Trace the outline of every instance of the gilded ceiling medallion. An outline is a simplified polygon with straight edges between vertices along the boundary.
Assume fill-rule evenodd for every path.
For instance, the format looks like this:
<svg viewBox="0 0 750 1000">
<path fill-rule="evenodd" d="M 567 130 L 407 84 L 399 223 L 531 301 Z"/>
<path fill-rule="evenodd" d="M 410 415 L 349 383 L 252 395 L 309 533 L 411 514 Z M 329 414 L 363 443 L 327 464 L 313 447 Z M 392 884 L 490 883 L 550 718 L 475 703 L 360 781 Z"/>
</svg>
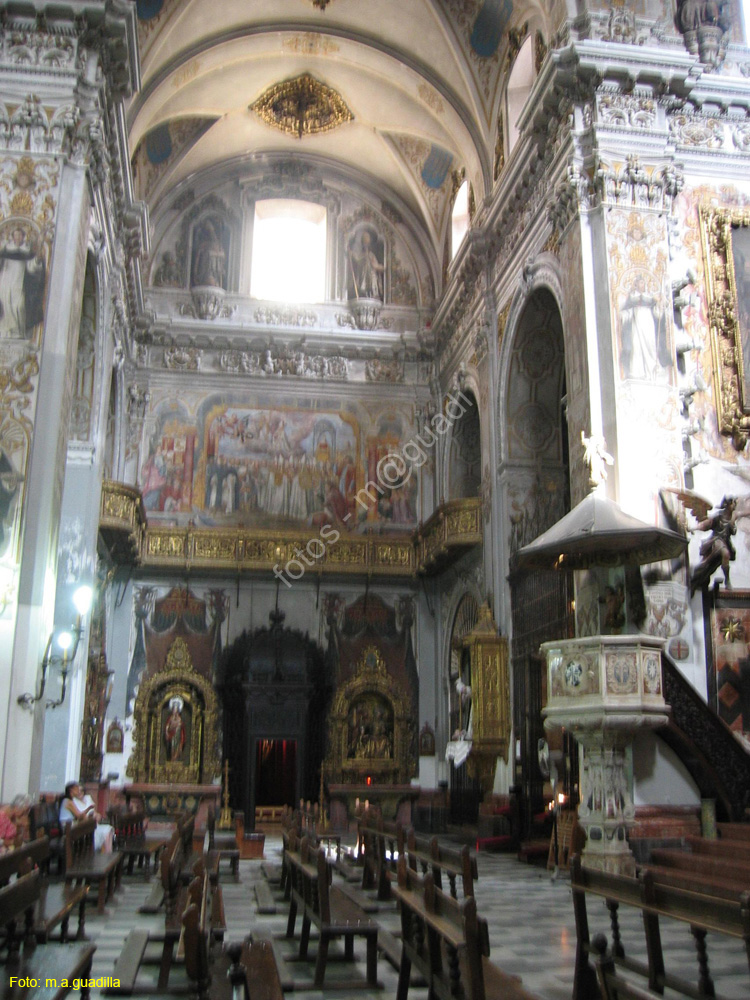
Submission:
<svg viewBox="0 0 750 1000">
<path fill-rule="evenodd" d="M 285 81 L 266 90 L 250 107 L 266 123 L 289 135 L 299 138 L 331 130 L 353 119 L 353 115 L 337 92 L 316 80 L 307 73 L 294 79 Z"/>
</svg>

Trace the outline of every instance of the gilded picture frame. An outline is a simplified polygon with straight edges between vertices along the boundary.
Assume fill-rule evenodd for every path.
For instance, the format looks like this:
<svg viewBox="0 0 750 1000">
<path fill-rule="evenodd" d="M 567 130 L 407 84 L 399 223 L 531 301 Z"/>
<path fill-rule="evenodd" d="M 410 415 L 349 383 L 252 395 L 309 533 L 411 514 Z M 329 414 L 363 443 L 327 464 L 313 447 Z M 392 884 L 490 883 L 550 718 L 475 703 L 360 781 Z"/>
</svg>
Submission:
<svg viewBox="0 0 750 1000">
<path fill-rule="evenodd" d="M 721 433 L 730 436 L 738 451 L 745 447 L 750 433 L 750 210 L 718 208 L 711 206 L 700 206 L 699 215 L 705 269 L 707 318 L 709 322 L 718 424 Z"/>
</svg>

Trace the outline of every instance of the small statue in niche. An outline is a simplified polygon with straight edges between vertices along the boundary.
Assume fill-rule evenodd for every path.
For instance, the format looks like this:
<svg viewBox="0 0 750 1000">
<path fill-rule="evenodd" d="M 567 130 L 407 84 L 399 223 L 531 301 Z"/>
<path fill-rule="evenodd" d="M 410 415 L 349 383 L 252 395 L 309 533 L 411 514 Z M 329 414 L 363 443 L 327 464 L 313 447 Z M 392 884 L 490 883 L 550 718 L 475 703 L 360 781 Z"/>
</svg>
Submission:
<svg viewBox="0 0 750 1000">
<path fill-rule="evenodd" d="M 169 703 L 170 713 L 166 722 L 164 732 L 167 761 L 173 762 L 181 760 L 185 745 L 185 729 L 182 714 L 183 702 L 181 698 L 176 697 L 171 699 Z"/>
<path fill-rule="evenodd" d="M 227 254 L 224 242 L 224 227 L 219 219 L 208 217 L 198 224 L 194 231 L 191 276 L 191 287 L 204 286 L 226 289 L 226 276 Z"/>
<path fill-rule="evenodd" d="M 348 281 L 350 298 L 371 298 L 383 301 L 383 275 L 386 269 L 377 252 L 377 236 L 371 229 L 366 228 L 361 230 L 359 237 L 353 237 L 348 246 L 349 270 Z"/>
</svg>

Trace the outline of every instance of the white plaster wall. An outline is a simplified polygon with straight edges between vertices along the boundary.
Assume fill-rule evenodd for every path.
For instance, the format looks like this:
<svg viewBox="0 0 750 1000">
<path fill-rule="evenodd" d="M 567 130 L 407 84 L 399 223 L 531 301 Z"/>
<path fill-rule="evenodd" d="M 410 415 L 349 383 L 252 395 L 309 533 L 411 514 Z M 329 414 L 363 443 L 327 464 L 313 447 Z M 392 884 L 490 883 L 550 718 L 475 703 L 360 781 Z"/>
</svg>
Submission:
<svg viewBox="0 0 750 1000">
<path fill-rule="evenodd" d="M 649 732 L 642 732 L 635 739 L 632 752 L 634 785 L 633 796 L 635 806 L 656 803 L 667 806 L 683 806 L 700 805 L 700 794 L 698 788 L 685 767 L 673 751 L 656 734 Z"/>
</svg>

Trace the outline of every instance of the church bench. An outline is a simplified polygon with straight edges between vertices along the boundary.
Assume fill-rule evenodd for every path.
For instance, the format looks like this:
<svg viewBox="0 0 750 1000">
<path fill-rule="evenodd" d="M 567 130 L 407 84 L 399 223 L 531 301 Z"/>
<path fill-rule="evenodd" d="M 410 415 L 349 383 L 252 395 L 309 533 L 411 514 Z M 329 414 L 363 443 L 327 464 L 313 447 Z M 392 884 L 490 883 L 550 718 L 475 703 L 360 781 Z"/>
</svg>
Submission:
<svg viewBox="0 0 750 1000">
<path fill-rule="evenodd" d="M 362 866 L 362 877 L 361 886 L 363 890 L 377 888 L 377 899 L 383 901 L 391 898 L 390 883 L 390 872 L 392 867 L 395 872 L 395 858 L 402 833 L 400 824 L 384 822 L 379 812 L 366 810 L 358 822 L 358 840 L 359 856 Z"/>
<path fill-rule="evenodd" d="M 750 973 L 750 892 L 744 892 L 733 899 L 698 891 L 685 885 L 675 886 L 657 881 L 650 869 L 643 869 L 637 877 L 611 874 L 584 867 L 576 854 L 571 861 L 571 878 L 577 938 L 574 990 L 574 1000 L 586 1000 L 599 996 L 596 977 L 609 976 L 616 994 L 611 964 L 629 971 L 647 997 L 668 987 L 681 997 L 714 996 L 715 992 L 709 968 L 706 938 L 708 933 L 725 935 L 743 941 Z M 659 922 L 663 916 L 688 924 L 695 946 L 697 965 L 697 986 L 666 969 Z M 621 937 L 618 911 L 621 904 L 641 910 L 648 961 L 644 962 L 628 957 Z M 594 946 L 590 938 L 586 899 L 587 894 L 603 897 L 609 914 L 612 942 L 610 951 L 598 939 L 596 953 L 600 966 L 595 973 L 589 960 Z"/>
<path fill-rule="evenodd" d="M 692 854 L 704 855 L 719 858 L 734 863 L 738 862 L 750 863 L 750 841 L 728 841 L 721 839 L 712 839 L 699 836 L 687 836 L 683 839 Z"/>
<path fill-rule="evenodd" d="M 64 831 L 59 819 L 60 798 L 56 798 L 52 801 L 42 800 L 32 806 L 29 812 L 29 834 L 32 841 L 41 836 L 48 836 L 50 847 L 50 862 L 53 857 L 56 861 L 56 869 L 58 876 L 63 874 L 65 859 Z"/>
<path fill-rule="evenodd" d="M 651 852 L 651 863 L 663 867 L 669 867 L 717 879 L 741 881 L 750 886 L 750 861 L 746 862 L 742 858 L 724 857 L 695 853 L 679 849 L 661 848 L 654 848 Z"/>
<path fill-rule="evenodd" d="M 433 877 L 436 888 L 443 890 L 443 876 L 447 877 L 451 896 L 457 899 L 457 881 L 460 877 L 465 898 L 474 895 L 474 882 L 478 877 L 478 871 L 476 855 L 471 853 L 467 845 L 459 849 L 441 845 L 437 836 L 419 837 L 412 828 L 407 831 L 405 852 L 409 866 L 415 870 L 421 870 L 423 875 L 429 871 Z"/>
<path fill-rule="evenodd" d="M 207 834 L 208 840 L 207 851 L 211 858 L 215 858 L 217 877 L 222 859 L 228 861 L 233 878 L 235 882 L 239 882 L 239 868 L 240 852 L 237 846 L 237 840 L 235 831 L 221 830 L 217 831 L 215 813 L 211 806 L 208 811 L 207 826 Z"/>
<path fill-rule="evenodd" d="M 88 982 L 96 946 L 92 944 L 71 943 L 38 944 L 34 927 L 35 913 L 38 905 L 42 882 L 41 872 L 37 870 L 20 877 L 0 890 L 0 927 L 5 928 L 8 954 L 0 973 L 0 999 L 22 998 L 26 1000 L 56 1000 L 79 988 L 82 997 L 89 997 Z M 18 979 L 32 979 L 39 984 L 34 987 L 19 987 Z M 19 951 L 20 939 L 17 930 L 23 932 L 23 952 Z M 17 981 L 11 986 L 11 978 Z"/>
<path fill-rule="evenodd" d="M 80 940 L 84 938 L 85 922 L 85 908 L 88 886 L 70 886 L 63 884 L 50 885 L 48 875 L 50 855 L 49 838 L 41 835 L 34 840 L 20 846 L 0 857 L 0 885 L 7 885 L 13 877 L 25 875 L 37 868 L 41 873 L 40 892 L 34 915 L 34 927 L 37 940 L 43 942 L 50 940 L 52 931 L 60 926 L 60 941 L 67 941 L 69 920 L 74 910 L 78 907 L 78 924 L 76 937 Z"/>
<path fill-rule="evenodd" d="M 148 837 L 145 826 L 146 816 L 143 811 L 127 812 L 111 810 L 108 817 L 114 832 L 114 846 L 116 851 L 123 856 L 123 868 L 127 858 L 127 874 L 132 876 L 136 860 L 143 872 L 145 880 L 150 881 L 152 861 L 155 869 L 158 858 L 167 841 L 165 837 Z"/>
<path fill-rule="evenodd" d="M 190 908 L 196 909 L 200 915 L 201 926 L 212 943 L 223 940 L 226 927 L 221 887 L 213 887 L 205 871 L 201 871 L 186 888 L 180 882 L 173 910 L 166 912 L 163 930 L 153 932 L 136 928 L 130 932 L 114 965 L 113 978 L 119 980 L 119 986 L 107 988 L 105 992 L 112 995 L 128 995 L 150 990 L 137 982 L 142 965 L 158 962 L 159 967 L 156 991 L 169 991 L 169 978 L 174 961 L 175 949 L 183 939 L 178 954 L 188 964 L 188 945 L 184 942 L 185 916 Z M 161 944 L 161 951 L 157 956 L 146 955 L 150 944 Z M 202 978 L 198 967 L 196 982 Z M 200 947 L 194 943 L 191 948 Z"/>
<path fill-rule="evenodd" d="M 97 822 L 92 818 L 73 823 L 67 824 L 65 834 L 66 867 L 65 876 L 65 884 L 96 884 L 98 888 L 97 897 L 97 909 L 100 914 L 104 912 L 106 902 L 120 886 L 122 863 L 122 857 L 114 853 L 96 853 L 94 849 L 94 832 Z"/>
<path fill-rule="evenodd" d="M 400 857 L 398 864 L 398 880 L 392 891 L 399 904 L 402 948 L 396 1000 L 406 1000 L 413 968 L 423 976 L 430 996 L 448 1000 L 461 996 L 476 1000 L 534 1000 L 518 978 L 507 974 L 489 961 L 489 934 L 486 920 L 478 916 L 474 896 L 468 896 L 460 901 L 436 888 L 433 874 L 429 872 L 423 877 L 406 864 L 406 857 Z"/>
<path fill-rule="evenodd" d="M 332 870 L 323 847 L 314 852 L 310 850 L 307 838 L 302 838 L 299 853 L 290 851 L 288 855 L 291 886 L 290 911 L 286 936 L 293 937 L 298 909 L 303 917 L 300 935 L 299 960 L 307 959 L 311 926 L 315 924 L 319 933 L 313 988 L 323 988 L 330 942 L 334 938 L 344 938 L 345 960 L 354 959 L 354 937 L 363 937 L 366 942 L 366 980 L 354 979 L 336 983 L 337 988 L 346 989 L 377 987 L 378 924 L 372 919 L 337 887 L 331 885 Z"/>
<path fill-rule="evenodd" d="M 255 939 L 248 937 L 242 944 L 228 947 L 227 953 L 232 962 L 228 972 L 229 981 L 232 987 L 233 1000 L 283 1000 L 284 995 L 275 956 L 271 942 L 265 939 Z"/>
<path fill-rule="evenodd" d="M 648 871 L 654 880 L 663 884 L 686 888 L 705 895 L 731 899 L 738 899 L 744 890 L 746 884 L 736 879 L 726 879 L 671 867 L 664 867 L 651 864 L 646 864 L 638 867 L 638 873 Z"/>
<path fill-rule="evenodd" d="M 750 823 L 732 822 L 717 823 L 717 831 L 718 835 L 721 840 L 734 842 L 738 841 L 750 843 Z"/>
</svg>

